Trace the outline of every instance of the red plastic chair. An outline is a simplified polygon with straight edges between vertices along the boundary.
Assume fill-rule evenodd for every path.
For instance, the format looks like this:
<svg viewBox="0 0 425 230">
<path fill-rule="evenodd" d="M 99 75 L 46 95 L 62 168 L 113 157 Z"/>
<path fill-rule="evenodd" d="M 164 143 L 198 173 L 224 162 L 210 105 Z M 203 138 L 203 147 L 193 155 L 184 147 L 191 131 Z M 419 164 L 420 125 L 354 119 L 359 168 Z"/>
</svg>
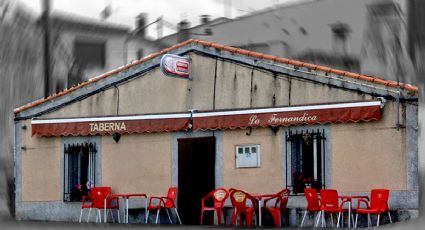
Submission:
<svg viewBox="0 0 425 230">
<path fill-rule="evenodd" d="M 105 210 L 105 198 L 107 198 L 107 196 L 111 194 L 111 187 L 93 187 L 91 190 L 92 206 L 97 209 L 97 215 L 96 222 L 101 222 L 101 210 Z M 112 212 L 112 209 L 116 209 L 117 211 L 118 222 L 120 222 L 119 208 L 119 204 L 118 199 L 116 196 L 115 198 L 107 199 L 106 202 L 106 206 L 107 212 L 110 211 L 113 222 L 115 222 Z M 106 213 L 106 217 L 108 213 Z M 106 223 L 106 218 L 105 220 Z"/>
<path fill-rule="evenodd" d="M 257 205 L 257 199 L 256 199 L 248 193 L 241 190 L 233 189 L 230 194 L 230 197 L 232 205 L 234 209 L 232 217 L 232 224 L 235 225 L 237 224 L 237 218 L 239 215 L 240 219 L 240 225 L 244 224 L 243 223 L 243 218 L 241 217 L 245 216 L 246 225 L 248 226 L 252 226 L 252 223 L 253 215 L 258 208 Z M 248 199 L 251 203 L 251 207 L 247 206 L 247 201 Z"/>
<path fill-rule="evenodd" d="M 203 198 L 202 197 L 201 204 L 201 209 L 200 224 L 202 225 L 204 211 L 214 211 L 216 212 L 218 221 L 218 225 L 221 225 L 222 222 L 221 222 L 224 204 L 229 195 L 229 192 L 225 189 L 223 188 L 219 188 L 212 191 Z M 209 200 L 212 199 L 214 203 L 214 206 L 212 207 L 205 206 L 205 201 Z M 226 219 L 224 216 L 224 224 L 226 223 Z"/>
<path fill-rule="evenodd" d="M 280 227 L 281 225 L 281 215 L 283 214 L 285 218 L 285 225 L 289 226 L 288 225 L 288 217 L 286 213 L 286 209 L 290 192 L 289 189 L 283 189 L 272 197 L 268 198 L 264 200 L 264 210 L 270 212 L 273 218 L 275 225 L 276 226 Z M 275 204 L 271 207 L 267 207 L 267 202 L 271 201 L 269 200 L 275 200 Z"/>
<path fill-rule="evenodd" d="M 333 189 L 322 189 L 321 191 L 320 189 L 321 201 L 321 206 L 318 219 L 317 220 L 316 225 L 317 227 L 321 218 L 322 223 L 322 227 L 326 227 L 325 214 L 327 213 L 331 214 L 331 219 L 332 227 L 334 227 L 333 218 L 333 214 L 338 214 L 337 219 L 337 227 L 339 227 L 341 216 L 342 213 L 349 210 L 343 209 L 343 205 L 348 201 L 344 200 L 340 204 L 339 200 L 340 201 L 337 190 Z"/>
<path fill-rule="evenodd" d="M 89 212 L 87 218 L 87 222 L 89 221 L 90 213 L 91 213 L 91 209 L 94 208 L 93 205 L 91 197 L 91 195 L 87 195 L 89 196 L 83 196 L 82 198 L 82 202 L 80 214 L 79 221 L 81 223 L 83 211 L 85 209 L 89 209 Z M 85 203 L 89 201 L 90 201 L 89 203 Z"/>
<path fill-rule="evenodd" d="M 148 218 L 149 214 L 150 211 L 155 210 L 157 211 L 155 224 L 156 223 L 157 225 L 159 218 L 159 216 L 161 208 L 164 208 L 166 211 L 171 224 L 172 222 L 171 217 L 169 212 L 168 209 L 174 209 L 178 219 L 179 223 L 182 224 L 175 203 L 175 201 L 177 197 L 178 188 L 176 187 L 170 187 L 168 191 L 168 193 L 166 197 L 151 196 L 149 202 L 149 204 L 147 208 L 147 213 L 146 222 L 148 222 Z"/>
<path fill-rule="evenodd" d="M 304 213 L 301 223 L 300 227 L 304 227 L 303 226 L 307 213 L 309 212 L 313 214 L 318 213 L 320 214 L 321 200 L 318 196 L 317 190 L 313 188 L 305 188 L 304 190 L 306 201 L 307 199 L 307 207 Z M 319 214 L 318 217 L 320 217 Z"/>
<path fill-rule="evenodd" d="M 355 227 L 357 227 L 358 215 L 361 214 L 367 214 L 368 216 L 368 227 L 372 225 L 371 223 L 370 214 L 376 214 L 377 216 L 377 225 L 375 226 L 379 226 L 380 222 L 380 215 L 383 213 L 387 212 L 391 224 L 392 222 L 388 203 L 389 197 L 389 193 L 391 192 L 387 189 L 373 189 L 370 196 L 371 198 L 369 203 L 368 200 L 364 199 L 359 199 L 358 201 L 357 210 L 356 214 Z M 366 208 L 361 208 L 362 203 L 366 205 Z"/>
</svg>

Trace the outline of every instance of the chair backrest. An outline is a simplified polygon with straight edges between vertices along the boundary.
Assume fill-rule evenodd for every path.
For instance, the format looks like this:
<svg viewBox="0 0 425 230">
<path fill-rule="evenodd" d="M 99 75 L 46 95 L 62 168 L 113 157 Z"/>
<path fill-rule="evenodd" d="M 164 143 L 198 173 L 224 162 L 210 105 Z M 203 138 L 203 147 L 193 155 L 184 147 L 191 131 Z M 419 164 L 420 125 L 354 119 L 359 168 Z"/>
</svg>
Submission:
<svg viewBox="0 0 425 230">
<path fill-rule="evenodd" d="M 389 207 L 385 204 L 388 204 L 389 196 L 389 190 L 387 189 L 374 189 L 370 191 L 372 192 L 371 193 L 370 208 L 373 209 L 380 209 L 381 213 L 382 212 L 388 211 Z"/>
<path fill-rule="evenodd" d="M 240 190 L 235 189 L 231 191 L 230 196 L 231 202 L 233 207 L 234 207 L 238 210 L 243 210 L 247 208 L 247 204 L 246 203 L 247 199 L 251 200 L 252 204 L 255 205 L 255 200 L 252 196 L 245 192 L 241 190 Z"/>
<path fill-rule="evenodd" d="M 304 191 L 307 202 L 307 210 L 314 212 L 320 210 L 320 201 L 318 195 L 317 190 L 313 188 L 305 188 Z"/>
<path fill-rule="evenodd" d="M 229 195 L 229 192 L 224 188 L 219 188 L 214 190 L 210 193 L 210 195 L 214 201 L 214 207 L 216 208 L 220 208 L 224 207 L 224 204 L 226 200 Z"/>
<path fill-rule="evenodd" d="M 339 207 L 339 201 L 338 194 L 337 190 L 333 189 L 323 189 L 321 190 L 320 191 L 321 201 L 321 205 L 323 209 L 325 209 L 329 208 L 330 209 Z"/>
<path fill-rule="evenodd" d="M 279 207 L 282 212 L 285 212 L 287 205 L 290 191 L 288 190 L 290 189 L 284 189 L 282 190 L 276 194 L 277 199 L 276 200 L 275 207 Z"/>
<path fill-rule="evenodd" d="M 104 209 L 104 201 L 107 195 L 111 194 L 111 187 L 92 187 L 91 190 L 92 204 L 94 208 Z M 107 204 L 108 207 L 110 204 L 110 200 Z"/>
<path fill-rule="evenodd" d="M 168 200 L 167 198 L 165 201 L 164 207 L 169 208 L 174 207 L 174 204 L 177 197 L 178 188 L 176 187 L 170 187 L 168 191 L 167 196 Z"/>
</svg>

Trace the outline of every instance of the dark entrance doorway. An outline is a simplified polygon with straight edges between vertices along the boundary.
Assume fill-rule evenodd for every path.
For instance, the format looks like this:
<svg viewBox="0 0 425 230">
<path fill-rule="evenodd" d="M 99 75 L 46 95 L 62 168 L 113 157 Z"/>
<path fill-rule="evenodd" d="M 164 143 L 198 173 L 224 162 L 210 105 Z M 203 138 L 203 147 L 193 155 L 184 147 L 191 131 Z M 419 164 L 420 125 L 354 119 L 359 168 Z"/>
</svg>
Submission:
<svg viewBox="0 0 425 230">
<path fill-rule="evenodd" d="M 199 221 L 201 208 L 201 199 L 207 194 L 215 188 L 215 137 L 202 137 L 198 138 L 190 138 L 178 139 L 178 185 L 179 189 L 178 194 L 178 210 L 183 224 L 190 225 L 199 225 Z"/>
</svg>

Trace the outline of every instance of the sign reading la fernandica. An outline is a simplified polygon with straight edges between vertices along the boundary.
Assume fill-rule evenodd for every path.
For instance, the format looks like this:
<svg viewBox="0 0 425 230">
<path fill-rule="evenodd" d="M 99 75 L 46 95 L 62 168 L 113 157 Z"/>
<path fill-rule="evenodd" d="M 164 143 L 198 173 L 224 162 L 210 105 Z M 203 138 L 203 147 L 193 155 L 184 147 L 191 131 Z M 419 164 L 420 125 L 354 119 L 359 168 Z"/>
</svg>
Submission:
<svg viewBox="0 0 425 230">
<path fill-rule="evenodd" d="M 253 127 L 286 126 L 308 124 L 318 124 L 344 122 L 352 122 L 378 120 L 381 118 L 381 103 L 378 101 L 360 102 L 304 106 L 273 108 L 237 110 L 214 112 L 201 112 L 192 114 L 188 113 L 147 115 L 111 117 L 76 118 L 62 119 L 32 120 L 32 134 L 37 136 L 100 135 L 111 135 L 115 133 L 139 133 L 162 132 L 188 131 L 190 123 L 193 131 L 224 129 L 231 129 Z"/>
<path fill-rule="evenodd" d="M 175 55 L 167 54 L 161 58 L 160 65 L 160 67 L 163 73 L 167 76 L 188 79 L 189 77 L 190 66 L 190 62 L 188 58 L 183 57 Z"/>
<path fill-rule="evenodd" d="M 352 122 L 378 120 L 381 118 L 381 113 L 380 102 L 366 102 L 364 103 L 347 103 L 328 105 L 306 106 L 279 108 L 274 108 L 247 110 L 242 112 L 238 111 L 231 111 L 210 113 L 210 115 L 200 113 L 194 114 L 193 129 L 198 130 L 232 129 L 254 127 L 284 126 L 310 124 L 319 124 L 343 122 Z"/>
<path fill-rule="evenodd" d="M 313 122 L 317 121 L 317 116 L 315 115 L 310 116 L 308 113 L 303 113 L 303 115 L 301 116 L 285 116 L 281 117 L 274 113 L 269 116 L 271 117 L 267 119 L 267 123 L 270 125 L 281 125 L 290 124 L 296 122 Z M 251 115 L 249 119 L 248 125 L 259 125 L 263 122 L 262 121 L 258 115 Z"/>
</svg>

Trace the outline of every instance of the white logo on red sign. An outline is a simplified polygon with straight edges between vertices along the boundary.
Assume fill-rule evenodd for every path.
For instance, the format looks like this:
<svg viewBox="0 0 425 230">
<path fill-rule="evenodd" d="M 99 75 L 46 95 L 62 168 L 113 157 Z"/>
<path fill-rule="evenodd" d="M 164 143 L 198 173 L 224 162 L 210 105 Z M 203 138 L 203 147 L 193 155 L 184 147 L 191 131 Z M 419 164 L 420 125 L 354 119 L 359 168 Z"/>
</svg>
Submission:
<svg viewBox="0 0 425 230">
<path fill-rule="evenodd" d="M 188 58 L 183 57 L 175 55 L 167 54 L 161 58 L 160 67 L 164 74 L 168 76 L 183 78 L 187 78 L 189 77 L 190 67 L 190 63 L 188 59 Z"/>
</svg>

